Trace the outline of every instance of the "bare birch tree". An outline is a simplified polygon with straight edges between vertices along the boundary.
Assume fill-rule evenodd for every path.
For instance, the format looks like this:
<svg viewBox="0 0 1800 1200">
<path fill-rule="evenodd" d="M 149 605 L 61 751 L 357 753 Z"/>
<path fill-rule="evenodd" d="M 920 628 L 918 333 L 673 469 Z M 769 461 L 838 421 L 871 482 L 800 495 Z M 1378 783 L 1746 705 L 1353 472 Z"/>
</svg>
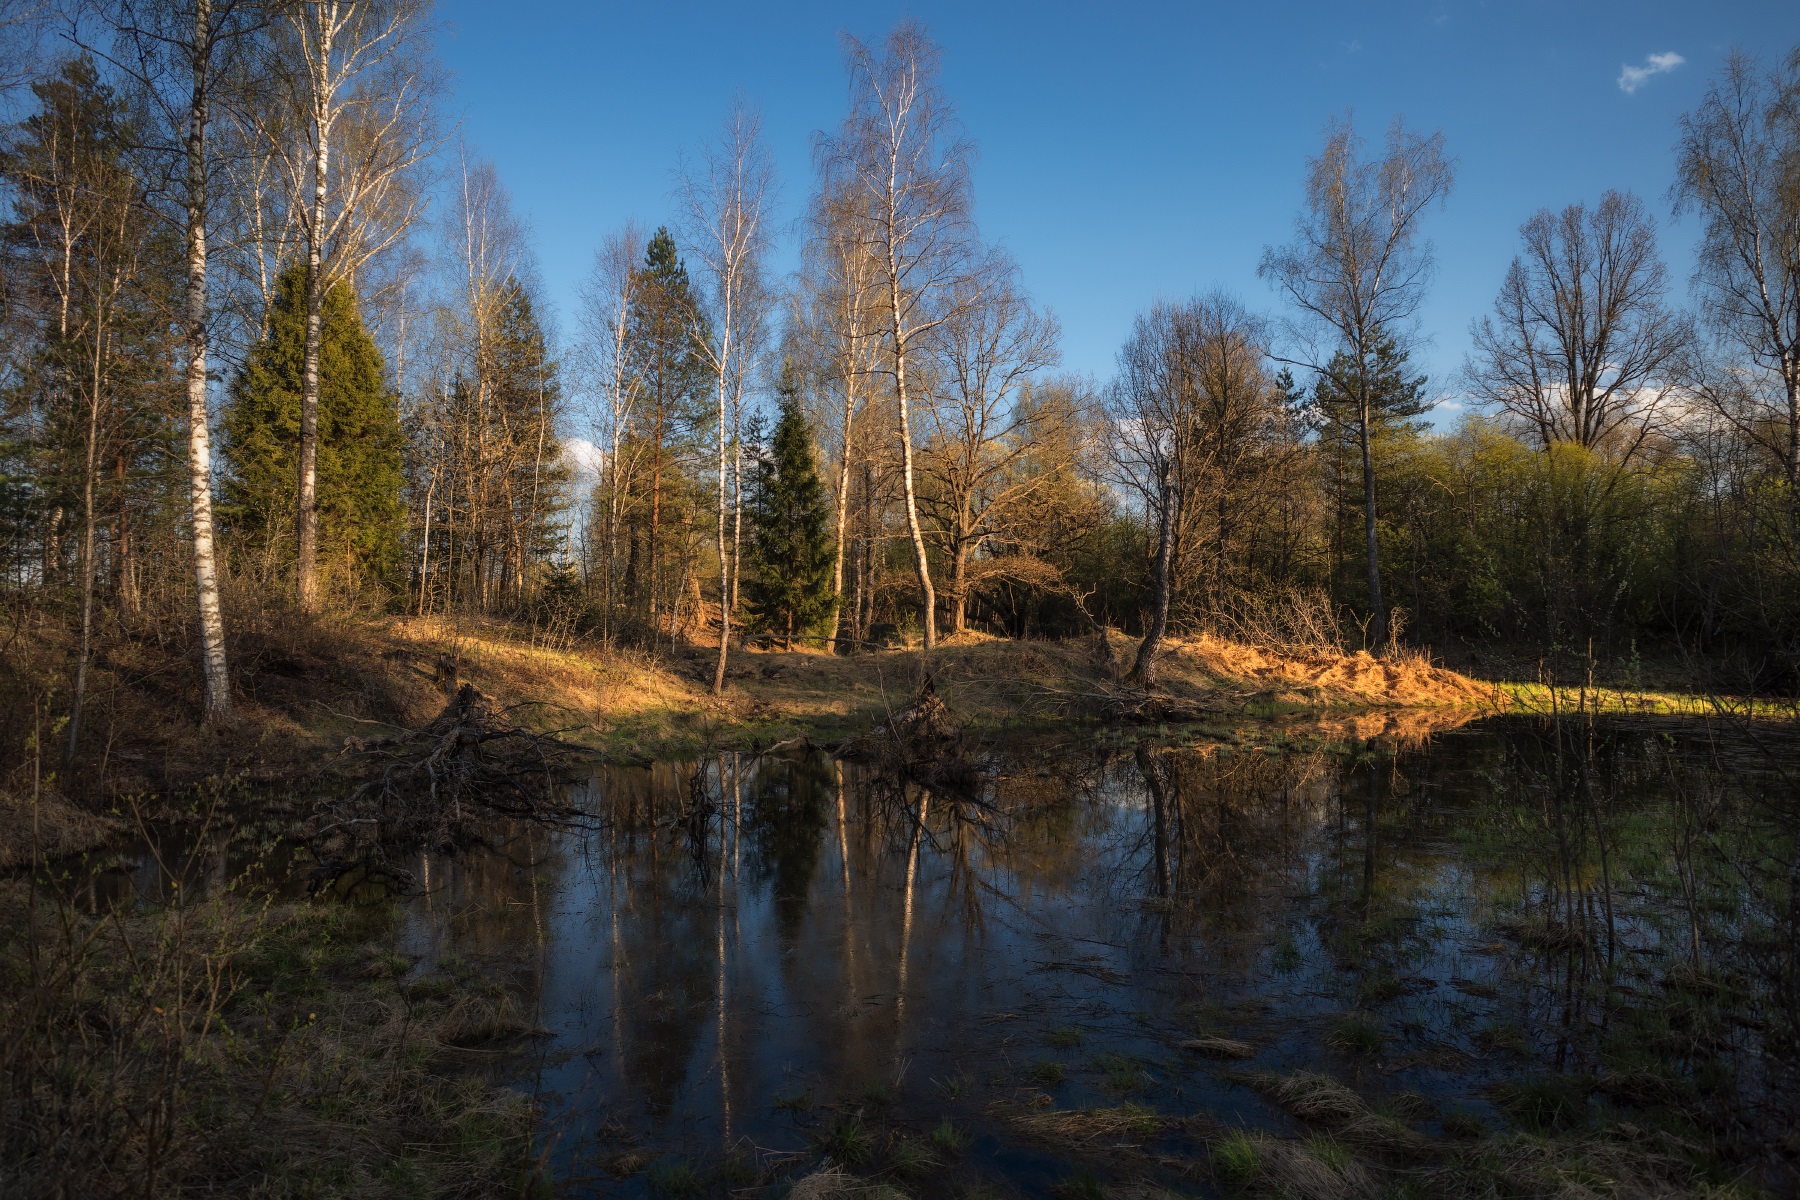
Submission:
<svg viewBox="0 0 1800 1200">
<path fill-rule="evenodd" d="M 596 429 L 604 449 L 601 490 L 605 501 L 603 551 L 603 638 L 610 642 L 620 597 L 618 571 L 622 507 L 634 473 L 635 457 L 624 455 L 625 437 L 641 392 L 628 343 L 638 270 L 649 235 L 640 226 L 630 223 L 604 240 L 589 276 L 580 289 L 582 350 L 590 386 L 601 395 L 601 408 L 595 414 Z"/>
<path fill-rule="evenodd" d="M 952 632 L 963 632 L 973 583 L 972 568 L 984 542 L 1005 522 L 1009 511 L 1025 503 L 1054 477 L 1054 468 L 1026 474 L 1015 470 L 1033 450 L 1039 422 L 1056 419 L 1058 413 L 1028 403 L 1030 380 L 1059 361 L 1059 327 L 1053 317 L 1034 308 L 1020 286 L 1016 265 L 1002 253 L 991 252 L 976 274 L 953 287 L 945 319 L 929 339 L 936 367 L 930 418 L 932 433 L 925 446 L 923 472 L 929 483 L 923 500 L 937 527 L 951 568 L 948 589 Z"/>
<path fill-rule="evenodd" d="M 1473 391 L 1523 426 L 1545 449 L 1559 442 L 1608 451 L 1616 463 L 1627 463 L 1655 426 L 1687 340 L 1686 324 L 1662 306 L 1666 272 L 1657 253 L 1654 224 L 1636 197 L 1608 190 L 1594 209 L 1576 203 L 1555 214 L 1542 209 L 1520 227 L 1525 253 L 1512 261 L 1490 316 L 1479 319 L 1470 330 L 1475 351 L 1465 373 Z"/>
<path fill-rule="evenodd" d="M 429 0 L 293 0 L 270 64 L 269 77 L 284 88 L 294 136 L 286 142 L 286 173 L 294 192 L 307 258 L 307 330 L 303 363 L 298 469 L 296 589 L 302 610 L 317 611 L 321 605 L 317 565 L 317 459 L 320 338 L 324 295 L 331 280 L 353 278 L 360 264 L 398 239 L 424 207 L 423 193 L 407 188 L 409 174 L 437 147 L 430 108 L 437 80 L 419 52 Z"/>
<path fill-rule="evenodd" d="M 218 574 L 212 496 L 212 466 L 207 393 L 211 313 L 208 300 L 209 260 L 208 232 L 216 203 L 211 188 L 215 163 L 209 148 L 209 129 L 221 99 L 244 64 L 244 52 L 266 28 L 271 4 L 246 0 L 126 0 L 119 9 L 118 28 L 126 48 L 127 69 L 138 78 L 172 136 L 167 147 L 186 255 L 186 286 L 180 327 L 186 356 L 187 470 L 204 689 L 203 711 L 205 722 L 218 727 L 231 719 L 232 704 Z"/>
<path fill-rule="evenodd" d="M 716 143 L 705 148 L 696 167 L 683 173 L 681 188 L 688 210 L 688 241 L 691 254 L 701 263 L 710 285 L 711 320 L 696 328 L 696 339 L 711 366 L 716 388 L 716 542 L 719 559 L 720 634 L 712 687 L 715 696 L 723 693 L 734 597 L 738 533 L 727 539 L 728 514 L 737 481 L 733 461 L 739 442 L 734 416 L 740 405 L 741 387 L 758 347 L 752 334 L 759 328 L 753 306 L 769 241 L 767 210 L 774 187 L 774 165 L 761 136 L 761 115 L 740 100 L 736 102 Z"/>
<path fill-rule="evenodd" d="M 1131 681 L 1148 691 L 1155 686 L 1157 657 L 1169 626 L 1176 533 L 1183 497 L 1181 465 L 1190 459 L 1189 441 L 1195 427 L 1191 415 L 1197 400 L 1192 361 L 1191 332 L 1179 306 L 1160 301 L 1135 319 L 1132 333 L 1119 353 L 1118 372 L 1109 395 L 1112 458 L 1121 484 L 1139 494 L 1155 530 L 1151 614 L 1130 673 Z"/>
<path fill-rule="evenodd" d="M 0 102 L 4 102 L 12 92 L 31 79 L 38 68 L 40 46 L 45 27 L 55 10 L 49 0 L 0 0 Z"/>
<path fill-rule="evenodd" d="M 1365 551 L 1374 643 L 1386 642 L 1388 617 L 1382 598 L 1376 522 L 1375 474 L 1370 439 L 1377 400 L 1374 387 L 1376 349 L 1385 338 L 1402 339 L 1424 296 L 1433 264 L 1432 247 L 1419 236 L 1424 213 L 1444 202 L 1453 183 L 1454 163 L 1445 153 L 1442 133 L 1418 135 L 1397 118 L 1388 129 L 1384 153 L 1378 160 L 1364 157 L 1364 144 L 1347 116 L 1327 125 L 1324 149 L 1308 163 L 1305 207 L 1296 221 L 1295 240 L 1282 247 L 1266 247 L 1258 270 L 1293 306 L 1298 316 L 1290 328 L 1296 349 L 1289 361 L 1324 376 L 1354 402 L 1363 478 Z"/>
<path fill-rule="evenodd" d="M 820 146 L 830 179 L 860 196 L 848 210 L 857 220 L 858 240 L 877 265 L 882 294 L 881 327 L 897 409 L 904 510 L 920 588 L 925 649 L 937 645 L 935 596 L 916 494 L 913 437 L 914 380 L 910 377 L 920 340 L 948 316 L 947 297 L 968 272 L 971 145 L 965 138 L 938 80 L 939 51 L 920 25 L 909 20 L 897 26 L 877 49 L 847 36 L 846 49 L 851 85 L 851 111 L 836 135 Z"/>
<path fill-rule="evenodd" d="M 1682 117 L 1677 152 L 1677 179 L 1672 191 L 1677 213 L 1696 212 L 1705 225 L 1695 275 L 1703 317 L 1719 344 L 1742 361 L 1749 371 L 1719 371 L 1699 380 L 1701 391 L 1740 435 L 1761 448 L 1779 467 L 1787 482 L 1791 520 L 1800 529 L 1800 184 L 1800 50 L 1766 74 L 1755 59 L 1739 51 L 1728 56 L 1721 79 L 1713 81 L 1697 110 Z"/>
<path fill-rule="evenodd" d="M 832 589 L 835 600 L 826 644 L 836 646 L 842 622 L 847 537 L 850 518 L 850 491 L 859 414 L 866 409 L 881 349 L 876 287 L 880 266 L 859 234 L 868 217 L 853 209 L 864 197 L 853 189 L 822 190 L 813 200 L 800 294 L 793 328 L 808 340 L 815 364 L 814 374 L 823 389 L 836 397 L 835 421 L 821 422 L 822 428 L 835 424 L 838 437 L 833 488 L 835 552 Z"/>
</svg>

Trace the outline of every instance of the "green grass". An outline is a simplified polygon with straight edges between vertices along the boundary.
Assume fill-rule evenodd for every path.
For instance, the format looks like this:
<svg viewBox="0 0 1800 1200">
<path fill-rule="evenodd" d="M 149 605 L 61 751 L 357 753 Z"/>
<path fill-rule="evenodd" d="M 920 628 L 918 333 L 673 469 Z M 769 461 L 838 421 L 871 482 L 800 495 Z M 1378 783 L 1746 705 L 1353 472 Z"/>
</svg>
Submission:
<svg viewBox="0 0 1800 1200">
<path fill-rule="evenodd" d="M 1093 1067 L 1102 1074 L 1102 1086 L 1113 1092 L 1127 1093 L 1141 1089 L 1150 1082 L 1144 1060 L 1130 1055 L 1108 1052 L 1097 1055 L 1093 1060 Z"/>
<path fill-rule="evenodd" d="M 1050 1045 L 1057 1048 L 1074 1048 L 1082 1043 L 1084 1035 L 1080 1029 L 1072 1027 L 1062 1027 L 1052 1031 L 1049 1037 Z"/>
<path fill-rule="evenodd" d="M 1089 1167 L 1080 1167 L 1075 1172 L 1053 1185 L 1053 1193 L 1062 1200 L 1107 1200 L 1107 1190 L 1097 1175 Z"/>
<path fill-rule="evenodd" d="M 1302 957 L 1297 943 L 1291 931 L 1283 929 L 1271 953 L 1271 968 L 1279 974 L 1289 974 L 1299 969 L 1302 964 Z"/>
<path fill-rule="evenodd" d="M 1214 1174 L 1221 1186 L 1233 1191 L 1241 1191 L 1254 1183 L 1262 1168 L 1260 1149 L 1251 1138 L 1239 1130 L 1211 1146 L 1211 1161 Z"/>
<path fill-rule="evenodd" d="M 646 1174 L 646 1183 L 652 1195 L 668 1200 L 686 1200 L 704 1195 L 707 1189 L 706 1181 L 694 1164 L 684 1159 L 660 1161 L 652 1166 Z"/>
<path fill-rule="evenodd" d="M 1378 1054 L 1386 1042 L 1378 1023 L 1368 1014 L 1353 1011 L 1338 1018 L 1325 1040 L 1328 1046 L 1343 1053 L 1357 1055 L 1368 1056 Z"/>
<path fill-rule="evenodd" d="M 899 1138 L 890 1146 L 887 1157 L 887 1164 L 890 1170 L 903 1177 L 915 1178 L 925 1175 L 940 1166 L 940 1160 L 933 1147 L 908 1138 Z"/>
<path fill-rule="evenodd" d="M 961 1155 L 967 1145 L 967 1136 L 946 1115 L 928 1137 L 933 1148 L 946 1157 L 953 1158 Z"/>
<path fill-rule="evenodd" d="M 874 1152 L 874 1136 L 856 1117 L 847 1115 L 838 1117 L 815 1141 L 815 1148 L 822 1156 L 847 1167 L 855 1167 L 869 1160 Z"/>
<path fill-rule="evenodd" d="M 1050 1088 L 1060 1085 L 1067 1078 L 1067 1067 L 1061 1062 L 1047 1059 L 1034 1062 L 1025 1069 L 1024 1076 L 1027 1081 L 1039 1087 Z"/>
<path fill-rule="evenodd" d="M 1475 1114 L 1463 1108 L 1452 1108 L 1443 1115 L 1442 1124 L 1445 1135 L 1449 1137 L 1465 1139 L 1482 1137 L 1487 1131 L 1486 1124 Z"/>
<path fill-rule="evenodd" d="M 1587 1101 L 1588 1088 L 1585 1081 L 1578 1081 L 1565 1076 L 1537 1075 L 1514 1080 L 1498 1085 L 1494 1090 L 1495 1101 L 1510 1120 L 1526 1131 L 1541 1135 L 1572 1133 L 1586 1127 L 1591 1116 Z"/>
<path fill-rule="evenodd" d="M 814 1105 L 809 1091 L 805 1088 L 789 1093 L 778 1093 L 771 1101 L 772 1111 L 779 1112 L 804 1113 Z"/>
</svg>

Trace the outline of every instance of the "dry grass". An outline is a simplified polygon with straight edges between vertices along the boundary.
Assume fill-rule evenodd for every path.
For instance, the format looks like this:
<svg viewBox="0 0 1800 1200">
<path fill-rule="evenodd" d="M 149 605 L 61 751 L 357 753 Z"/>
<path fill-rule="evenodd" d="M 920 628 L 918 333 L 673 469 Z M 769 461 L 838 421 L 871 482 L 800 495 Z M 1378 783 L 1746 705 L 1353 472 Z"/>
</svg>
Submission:
<svg viewBox="0 0 1800 1200">
<path fill-rule="evenodd" d="M 1169 1122 L 1154 1110 L 1136 1105 L 1124 1105 L 1106 1108 L 1036 1111 L 1003 1104 L 995 1107 L 994 1111 L 1016 1129 L 1031 1136 L 1063 1143 L 1088 1143 L 1104 1138 L 1151 1137 L 1162 1131 Z"/>
<path fill-rule="evenodd" d="M 829 1162 L 820 1168 L 794 1182 L 787 1193 L 789 1200 L 905 1200 L 906 1193 L 890 1185 L 876 1181 L 865 1180 L 850 1174 Z"/>
<path fill-rule="evenodd" d="M 120 836 L 127 828 L 126 823 L 113 817 L 92 812 L 54 791 L 17 795 L 0 791 L 0 870 L 16 869 L 38 859 L 55 859 L 96 848 Z"/>
<path fill-rule="evenodd" d="M 1256 1052 L 1253 1046 L 1244 1041 L 1216 1036 L 1202 1036 L 1183 1040 L 1177 1045 L 1181 1049 L 1211 1058 L 1226 1059 L 1247 1059 L 1253 1057 Z"/>
<path fill-rule="evenodd" d="M 536 1170 L 530 1100 L 459 1071 L 457 1046 L 530 1032 L 514 1001 L 498 990 L 430 976 L 402 986 L 390 955 L 371 954 L 366 931 L 342 910 L 311 906 L 278 910 L 229 889 L 162 907 L 85 912 L 14 880 L 0 887 L 0 1183 L 0 1194 L 25 1196 L 326 1195 L 345 1197 L 427 1194 L 450 1197 L 517 1194 Z"/>
<path fill-rule="evenodd" d="M 1374 1112 L 1359 1095 L 1335 1079 L 1315 1072 L 1299 1071 L 1285 1076 L 1262 1073 L 1251 1076 L 1249 1082 L 1260 1093 L 1293 1116 L 1329 1128 L 1340 1142 L 1370 1152 L 1414 1157 L 1429 1148 L 1431 1140 L 1394 1119 Z"/>
<path fill-rule="evenodd" d="M 1684 1200 L 1703 1197 L 1719 1200 L 1750 1194 L 1731 1187 L 1709 1187 L 1701 1183 L 1689 1166 L 1652 1148 L 1599 1139 L 1549 1139 L 1517 1134 L 1485 1140 L 1453 1162 L 1421 1173 L 1421 1181 L 1432 1194 L 1467 1196 L 1474 1200 L 1496 1200 L 1519 1196 L 1543 1197 L 1547 1200 Z"/>
<path fill-rule="evenodd" d="M 1288 1200 L 1355 1200 L 1382 1195 L 1373 1172 L 1342 1150 L 1327 1158 L 1316 1144 L 1258 1134 L 1233 1133 L 1227 1140 L 1231 1147 L 1230 1164 L 1237 1177 L 1229 1181 L 1241 1192 L 1258 1196 L 1270 1196 Z"/>
<path fill-rule="evenodd" d="M 711 649 L 689 646 L 655 659 L 633 651 L 535 644 L 529 631 L 505 622 L 472 618 L 306 617 L 268 603 L 243 603 L 232 628 L 238 719 L 234 728 L 213 732 L 198 725 L 200 686 L 192 648 L 178 639 L 119 633 L 96 656 L 86 737 L 75 764 L 47 786 L 71 801 L 61 810 L 39 809 L 40 833 L 49 814 L 52 850 L 73 850 L 109 832 L 94 814 L 119 797 L 174 796 L 219 778 L 248 784 L 289 782 L 347 742 L 425 725 L 442 709 L 451 680 L 469 680 L 502 707 L 522 706 L 525 724 L 622 757 L 666 757 L 721 745 L 765 744 L 801 734 L 832 743 L 881 723 L 916 693 L 927 671 L 957 719 L 974 730 L 1103 720 L 1112 669 L 1096 660 L 1094 641 L 1021 642 L 971 635 L 951 639 L 930 656 L 899 650 L 842 657 L 811 649 L 736 652 L 723 697 L 709 695 Z M 1309 730 L 1325 737 L 1414 739 L 1475 718 L 1494 707 L 1491 689 L 1421 662 L 1304 648 L 1281 651 L 1205 637 L 1171 640 L 1158 672 L 1172 711 L 1205 712 L 1225 722 L 1278 717 L 1284 730 Z M 15 799 L 0 802 L 0 855 L 22 853 L 19 795 L 31 793 L 36 737 L 45 739 L 39 767 L 61 756 L 43 716 L 66 706 L 67 631 L 46 620 L 33 628 L 0 669 L 0 707 L 16 718 L 11 739 L 0 738 L 0 787 Z M 1130 657 L 1134 643 L 1114 633 L 1115 661 Z"/>
</svg>

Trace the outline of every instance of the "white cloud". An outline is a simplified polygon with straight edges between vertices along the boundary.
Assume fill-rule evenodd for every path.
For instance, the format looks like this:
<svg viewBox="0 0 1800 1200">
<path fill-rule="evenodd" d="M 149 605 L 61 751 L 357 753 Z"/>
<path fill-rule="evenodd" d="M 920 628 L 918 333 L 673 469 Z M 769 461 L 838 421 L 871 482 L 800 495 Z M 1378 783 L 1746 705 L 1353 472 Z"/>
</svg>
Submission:
<svg viewBox="0 0 1800 1200">
<path fill-rule="evenodd" d="M 604 452 L 591 441 L 580 438 L 570 438 L 563 442 L 563 456 L 566 464 L 580 482 L 590 485 L 599 479 L 604 460 Z"/>
<path fill-rule="evenodd" d="M 1627 94 L 1632 94 L 1651 77 L 1672 71 L 1685 63 L 1685 59 L 1680 53 L 1667 52 L 1649 55 L 1642 66 L 1624 65 L 1617 81 L 1619 88 Z"/>
</svg>

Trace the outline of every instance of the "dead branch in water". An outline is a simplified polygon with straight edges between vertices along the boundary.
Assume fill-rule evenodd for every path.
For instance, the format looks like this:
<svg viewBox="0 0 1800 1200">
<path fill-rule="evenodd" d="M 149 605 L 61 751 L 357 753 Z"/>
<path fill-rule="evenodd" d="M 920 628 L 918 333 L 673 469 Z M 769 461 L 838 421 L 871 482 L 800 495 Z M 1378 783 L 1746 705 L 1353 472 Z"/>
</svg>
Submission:
<svg viewBox="0 0 1800 1200">
<path fill-rule="evenodd" d="M 911 702 L 892 712 L 886 722 L 847 742 L 838 753 L 842 758 L 873 763 L 895 780 L 909 782 L 968 801 L 981 801 L 985 775 L 964 744 L 963 731 L 939 693 L 932 678 L 927 675 Z"/>
<path fill-rule="evenodd" d="M 567 787 L 592 752 L 549 735 L 527 730 L 511 719 L 519 706 L 496 710 L 489 698 L 465 682 L 437 717 L 426 726 L 379 739 L 350 738 L 329 770 L 356 783 L 347 793 L 325 797 L 317 806 L 306 836 L 321 861 L 321 881 L 336 878 L 354 866 L 371 866 L 393 876 L 406 877 L 386 861 L 389 854 L 423 845 L 449 849 L 481 839 L 473 823 L 492 818 L 526 819 L 559 826 L 576 826 L 596 819 L 569 801 Z"/>
</svg>

